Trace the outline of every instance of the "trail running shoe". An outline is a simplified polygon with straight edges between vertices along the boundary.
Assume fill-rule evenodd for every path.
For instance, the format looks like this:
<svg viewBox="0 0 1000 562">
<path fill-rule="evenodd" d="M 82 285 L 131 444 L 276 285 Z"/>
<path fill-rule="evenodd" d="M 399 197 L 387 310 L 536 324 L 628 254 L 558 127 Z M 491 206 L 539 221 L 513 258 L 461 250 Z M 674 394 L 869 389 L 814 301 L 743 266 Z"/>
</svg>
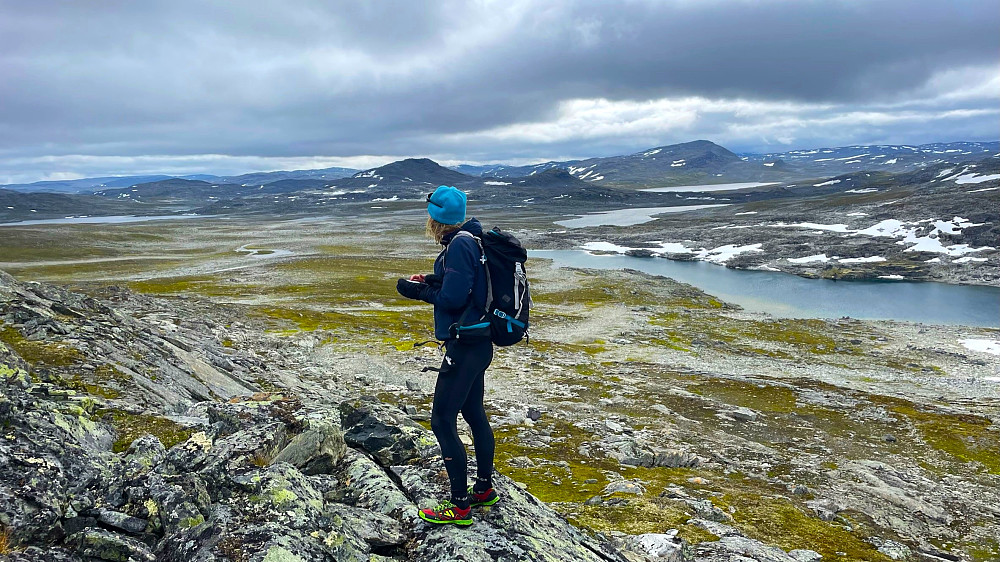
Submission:
<svg viewBox="0 0 1000 562">
<path fill-rule="evenodd" d="M 434 508 L 420 510 L 418 514 L 421 519 L 430 523 L 437 524 L 454 524 L 463 526 L 467 526 L 473 523 L 471 512 L 471 507 L 464 509 L 455 506 L 451 501 L 445 500 Z"/>
<path fill-rule="evenodd" d="M 496 504 L 500 498 L 493 487 L 482 493 L 478 493 L 473 490 L 473 487 L 468 487 L 468 494 L 470 501 L 470 507 L 483 506 L 490 506 Z"/>
</svg>

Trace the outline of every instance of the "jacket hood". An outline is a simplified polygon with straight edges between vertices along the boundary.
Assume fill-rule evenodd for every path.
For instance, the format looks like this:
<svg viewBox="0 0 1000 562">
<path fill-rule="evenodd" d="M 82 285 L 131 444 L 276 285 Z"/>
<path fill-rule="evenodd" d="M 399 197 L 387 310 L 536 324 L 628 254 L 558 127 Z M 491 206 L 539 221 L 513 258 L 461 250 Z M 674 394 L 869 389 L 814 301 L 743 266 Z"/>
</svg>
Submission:
<svg viewBox="0 0 1000 562">
<path fill-rule="evenodd" d="M 483 233 L 483 228 L 481 224 L 474 216 L 464 223 L 459 229 L 459 230 L 448 234 L 443 237 L 441 243 L 446 246 L 454 237 L 457 233 L 459 231 L 465 231 L 470 233 L 477 237 L 482 237 Z"/>
</svg>

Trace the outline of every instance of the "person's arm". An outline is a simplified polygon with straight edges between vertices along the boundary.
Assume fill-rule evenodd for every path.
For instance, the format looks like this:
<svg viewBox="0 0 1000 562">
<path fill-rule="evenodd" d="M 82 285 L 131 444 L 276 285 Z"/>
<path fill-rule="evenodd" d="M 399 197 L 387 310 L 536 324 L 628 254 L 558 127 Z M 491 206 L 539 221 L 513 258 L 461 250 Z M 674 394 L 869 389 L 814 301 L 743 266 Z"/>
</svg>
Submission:
<svg viewBox="0 0 1000 562">
<path fill-rule="evenodd" d="M 458 310 L 465 306 L 474 284 L 476 272 L 476 268 L 480 266 L 480 252 L 479 247 L 475 240 L 465 236 L 453 238 L 449 246 L 445 262 L 445 271 L 440 284 L 428 283 L 426 287 L 422 288 L 419 299 L 447 310 Z"/>
</svg>

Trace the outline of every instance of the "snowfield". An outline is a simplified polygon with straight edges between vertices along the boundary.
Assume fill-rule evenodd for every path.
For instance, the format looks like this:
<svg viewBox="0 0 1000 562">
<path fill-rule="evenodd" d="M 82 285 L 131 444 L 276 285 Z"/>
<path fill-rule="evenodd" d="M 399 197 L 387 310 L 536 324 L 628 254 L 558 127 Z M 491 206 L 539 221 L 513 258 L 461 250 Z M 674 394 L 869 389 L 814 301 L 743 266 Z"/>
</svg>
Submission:
<svg viewBox="0 0 1000 562">
<path fill-rule="evenodd" d="M 969 174 L 964 174 L 955 179 L 955 184 L 975 184 L 993 180 L 1000 179 L 1000 174 L 980 175 L 973 173 Z"/>
<path fill-rule="evenodd" d="M 844 224 L 825 224 L 805 222 L 789 224 L 781 222 L 769 224 L 763 223 L 755 225 L 727 225 L 713 228 L 712 230 L 750 228 L 799 228 L 812 230 L 818 233 L 830 232 L 850 236 L 897 238 L 896 244 L 908 246 L 904 251 L 937 253 L 954 258 L 953 263 L 961 264 L 988 262 L 988 258 L 965 255 L 996 249 L 990 246 L 974 248 L 966 244 L 954 244 L 946 247 L 938 238 L 942 235 L 961 235 L 964 229 L 983 225 L 957 216 L 949 220 L 927 219 L 909 223 L 894 219 L 886 219 L 863 229 L 853 230 Z M 730 244 L 711 249 L 706 248 L 694 249 L 680 243 L 656 241 L 643 248 L 627 247 L 607 242 L 589 242 L 580 247 L 587 251 L 612 252 L 622 254 L 635 250 L 646 250 L 657 256 L 673 253 L 691 254 L 696 259 L 721 264 L 742 253 L 763 252 L 762 243 L 748 244 L 739 246 Z M 843 257 L 823 253 L 785 259 L 792 264 L 828 263 L 853 264 L 887 262 L 887 258 L 878 256 Z M 575 220 L 594 219 L 594 215 L 560 223 L 565 226 L 576 227 Z M 941 258 L 931 258 L 925 263 L 941 263 Z M 882 278 L 896 280 L 899 276 L 883 276 Z M 918 236 L 918 231 L 925 231 L 926 235 Z M 636 209 L 633 211 L 650 211 L 645 209 Z M 929 224 L 932 230 L 926 232 Z"/>
<path fill-rule="evenodd" d="M 919 251 L 945 254 L 955 258 L 965 254 L 997 249 L 995 247 L 987 246 L 973 248 L 965 244 L 957 244 L 945 247 L 939 239 L 940 234 L 959 235 L 966 228 L 980 226 L 984 223 L 973 223 L 967 219 L 957 216 L 949 221 L 930 219 L 909 223 L 894 219 L 886 219 L 867 228 L 853 231 L 843 224 L 834 224 L 828 225 L 813 223 L 775 223 L 767 226 L 781 228 L 801 228 L 822 231 L 829 231 L 847 234 L 877 237 L 902 238 L 896 243 L 902 245 L 910 245 L 905 251 Z M 919 226 L 925 223 L 934 223 L 934 229 L 925 236 L 918 236 Z"/>
<path fill-rule="evenodd" d="M 831 258 L 827 257 L 826 254 L 819 254 L 817 255 L 808 256 L 797 258 L 790 258 L 787 260 L 791 263 L 802 264 L 802 263 L 823 262 L 829 262 Z"/>
<path fill-rule="evenodd" d="M 1000 355 L 1000 341 L 981 339 L 964 339 L 959 341 L 965 348 L 973 351 Z"/>
</svg>

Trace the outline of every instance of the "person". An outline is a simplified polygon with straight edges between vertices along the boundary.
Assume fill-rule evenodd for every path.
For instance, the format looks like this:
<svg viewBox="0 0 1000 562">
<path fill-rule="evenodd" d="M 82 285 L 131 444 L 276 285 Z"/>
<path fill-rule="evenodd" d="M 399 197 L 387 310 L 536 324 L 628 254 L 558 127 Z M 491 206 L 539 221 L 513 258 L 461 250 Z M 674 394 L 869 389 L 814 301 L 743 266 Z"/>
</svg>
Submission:
<svg viewBox="0 0 1000 562">
<path fill-rule="evenodd" d="M 430 523 L 472 525 L 471 507 L 494 505 L 500 499 L 492 484 L 495 439 L 483 405 L 485 373 L 493 358 L 493 344 L 489 338 L 474 339 L 454 337 L 451 329 L 469 305 L 485 308 L 488 290 L 485 266 L 477 237 L 483 234 L 481 223 L 475 218 L 466 219 L 467 198 L 464 192 L 452 186 L 441 186 L 427 196 L 427 234 L 444 247 L 434 262 L 433 274 L 412 276 L 397 281 L 397 290 L 402 296 L 433 304 L 435 338 L 443 342 L 445 353 L 436 382 L 431 415 L 431 427 L 439 443 L 450 483 L 451 497 L 433 508 L 420 510 L 418 516 Z M 467 452 L 457 433 L 457 418 L 460 411 L 473 433 L 477 472 L 473 486 L 468 487 Z"/>
</svg>

